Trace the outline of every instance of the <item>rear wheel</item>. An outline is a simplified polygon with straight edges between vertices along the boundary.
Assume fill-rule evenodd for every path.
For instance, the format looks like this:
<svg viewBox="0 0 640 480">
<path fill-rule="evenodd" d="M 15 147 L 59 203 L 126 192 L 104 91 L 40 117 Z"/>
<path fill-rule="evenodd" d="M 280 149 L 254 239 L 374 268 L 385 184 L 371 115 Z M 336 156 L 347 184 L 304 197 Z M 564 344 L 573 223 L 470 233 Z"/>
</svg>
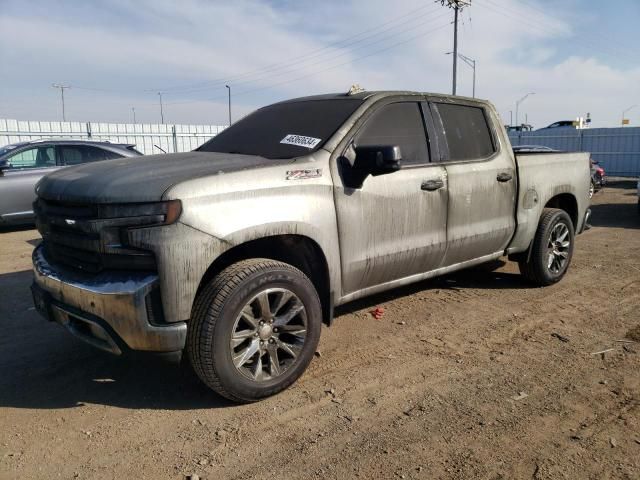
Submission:
<svg viewBox="0 0 640 480">
<path fill-rule="evenodd" d="M 594 196 L 596 189 L 596 188 L 595 184 L 593 180 L 591 180 L 589 190 L 589 198 L 591 198 Z"/>
<path fill-rule="evenodd" d="M 266 259 L 252 259 L 239 262 L 227 268 L 206 285 L 197 296 L 188 332 L 187 345 L 190 361 L 201 380 L 220 395 L 237 402 L 251 402 L 277 393 L 291 385 L 304 371 L 312 359 L 319 340 L 322 320 L 320 302 L 313 284 L 301 271 L 288 264 Z"/>
<path fill-rule="evenodd" d="M 529 254 L 529 260 L 524 259 L 519 261 L 520 272 L 530 281 L 541 286 L 546 286 L 557 282 L 565 275 L 572 258 L 574 242 L 574 229 L 572 221 L 564 210 L 547 208 L 543 212 Z"/>
</svg>

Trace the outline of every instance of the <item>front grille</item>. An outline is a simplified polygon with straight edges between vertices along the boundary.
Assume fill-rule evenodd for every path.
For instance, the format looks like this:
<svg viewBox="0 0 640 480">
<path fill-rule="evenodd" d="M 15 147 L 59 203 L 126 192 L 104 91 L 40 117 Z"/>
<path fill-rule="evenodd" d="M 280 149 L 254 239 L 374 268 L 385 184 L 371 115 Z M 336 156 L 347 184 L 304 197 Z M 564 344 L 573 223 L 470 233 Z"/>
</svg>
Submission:
<svg viewBox="0 0 640 480">
<path fill-rule="evenodd" d="M 38 199 L 34 204 L 34 211 L 36 215 L 36 225 L 43 238 L 44 253 L 51 263 L 90 273 L 96 273 L 106 270 L 156 270 L 155 258 L 151 252 L 129 247 L 123 244 L 120 236 L 123 228 L 129 224 L 136 225 L 136 218 L 104 218 L 97 205 L 83 205 L 49 201 Z"/>
</svg>

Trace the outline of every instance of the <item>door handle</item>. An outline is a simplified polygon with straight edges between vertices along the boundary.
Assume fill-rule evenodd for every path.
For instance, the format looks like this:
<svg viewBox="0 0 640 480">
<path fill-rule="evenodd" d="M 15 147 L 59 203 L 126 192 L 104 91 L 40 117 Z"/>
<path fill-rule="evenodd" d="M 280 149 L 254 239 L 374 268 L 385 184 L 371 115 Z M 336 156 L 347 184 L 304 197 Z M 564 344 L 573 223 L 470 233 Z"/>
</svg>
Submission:
<svg viewBox="0 0 640 480">
<path fill-rule="evenodd" d="M 513 178 L 511 174 L 507 172 L 502 172 L 497 175 L 497 181 L 500 182 L 505 182 L 509 181 Z"/>
<path fill-rule="evenodd" d="M 444 187 L 444 183 L 442 179 L 430 179 L 432 180 L 427 180 L 422 182 L 421 186 L 421 190 L 426 191 L 435 191 L 439 189 Z"/>
</svg>

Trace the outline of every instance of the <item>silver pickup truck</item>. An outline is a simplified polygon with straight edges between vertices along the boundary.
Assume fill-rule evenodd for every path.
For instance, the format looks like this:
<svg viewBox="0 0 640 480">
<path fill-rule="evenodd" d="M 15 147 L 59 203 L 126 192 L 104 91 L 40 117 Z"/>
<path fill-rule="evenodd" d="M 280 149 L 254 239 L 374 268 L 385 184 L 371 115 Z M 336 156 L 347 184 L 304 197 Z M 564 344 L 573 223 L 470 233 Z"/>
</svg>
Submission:
<svg viewBox="0 0 640 480">
<path fill-rule="evenodd" d="M 43 242 L 33 253 L 35 280 L 32 288 L 36 307 L 46 317 L 61 324 L 88 343 L 117 354 L 130 350 L 165 352 L 185 350 L 198 376 L 212 389 L 235 402 L 254 401 L 288 388 L 303 372 L 312 359 L 319 340 L 322 321 L 331 324 L 334 306 L 382 291 L 506 256 L 519 263 L 522 274 L 535 285 L 550 285 L 564 277 L 571 260 L 575 234 L 584 231 L 589 217 L 589 155 L 585 153 L 547 153 L 514 155 L 501 121 L 491 103 L 467 98 L 408 92 L 366 92 L 300 98 L 260 108 L 190 153 L 118 159 L 64 169 L 45 177 L 37 186 L 36 216 Z"/>
</svg>

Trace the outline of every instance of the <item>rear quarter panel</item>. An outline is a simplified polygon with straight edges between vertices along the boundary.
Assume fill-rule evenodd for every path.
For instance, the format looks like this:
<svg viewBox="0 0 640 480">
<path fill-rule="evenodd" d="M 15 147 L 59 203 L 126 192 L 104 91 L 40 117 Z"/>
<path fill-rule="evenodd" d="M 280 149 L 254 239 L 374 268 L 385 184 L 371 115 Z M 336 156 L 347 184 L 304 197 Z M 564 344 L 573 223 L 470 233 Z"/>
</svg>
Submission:
<svg viewBox="0 0 640 480">
<path fill-rule="evenodd" d="M 540 217 L 545 206 L 553 197 L 564 193 L 573 195 L 577 203 L 577 217 L 576 232 L 581 230 L 585 214 L 590 204 L 590 200 L 588 194 L 590 182 L 590 170 L 589 153 L 570 153 L 516 154 L 516 162 L 518 167 L 519 187 L 516 215 L 517 221 L 516 233 L 508 249 L 508 253 L 516 253 L 524 251 L 528 248 L 537 228 Z"/>
</svg>

